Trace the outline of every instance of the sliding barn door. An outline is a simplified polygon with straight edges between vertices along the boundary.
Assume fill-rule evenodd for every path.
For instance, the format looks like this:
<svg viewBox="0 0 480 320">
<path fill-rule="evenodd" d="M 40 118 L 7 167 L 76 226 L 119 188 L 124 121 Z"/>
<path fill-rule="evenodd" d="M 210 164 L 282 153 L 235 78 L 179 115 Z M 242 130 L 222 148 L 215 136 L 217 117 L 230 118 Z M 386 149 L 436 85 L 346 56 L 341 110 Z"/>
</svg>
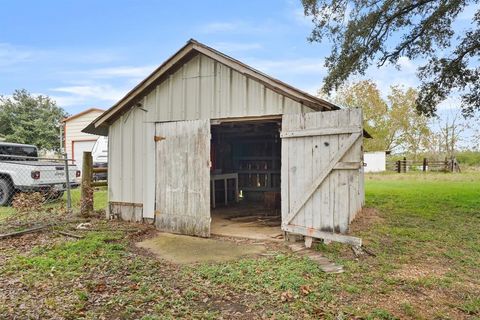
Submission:
<svg viewBox="0 0 480 320">
<path fill-rule="evenodd" d="M 187 121 L 156 123 L 156 197 L 155 220 L 156 227 L 163 231 L 182 234 L 206 237 L 210 235 L 210 171 L 209 167 L 210 159 L 210 120 L 198 120 L 194 121 Z"/>
<path fill-rule="evenodd" d="M 282 201 L 282 230 L 289 232 L 312 237 L 358 244 L 358 239 L 341 235 L 347 232 L 349 224 L 361 208 L 363 196 L 362 177 L 362 114 L 360 109 L 346 109 L 334 111 L 284 115 L 282 121 L 282 166 L 281 177 L 282 185 L 281 189 Z"/>
</svg>

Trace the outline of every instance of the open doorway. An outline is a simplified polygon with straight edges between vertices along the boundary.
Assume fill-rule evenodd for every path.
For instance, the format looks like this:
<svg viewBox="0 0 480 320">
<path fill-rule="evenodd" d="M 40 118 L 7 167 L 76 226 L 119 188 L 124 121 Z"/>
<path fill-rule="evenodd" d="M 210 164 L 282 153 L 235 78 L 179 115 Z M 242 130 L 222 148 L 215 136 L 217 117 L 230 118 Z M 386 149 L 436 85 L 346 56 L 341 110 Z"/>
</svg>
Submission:
<svg viewBox="0 0 480 320">
<path fill-rule="evenodd" d="M 280 228 L 281 220 L 280 180 L 281 172 L 281 141 L 280 136 L 281 118 L 265 120 L 234 122 L 223 122 L 217 125 L 212 125 L 211 132 L 211 180 L 210 184 L 211 202 L 211 233 L 221 235 L 260 239 L 279 239 L 283 236 Z"/>
</svg>

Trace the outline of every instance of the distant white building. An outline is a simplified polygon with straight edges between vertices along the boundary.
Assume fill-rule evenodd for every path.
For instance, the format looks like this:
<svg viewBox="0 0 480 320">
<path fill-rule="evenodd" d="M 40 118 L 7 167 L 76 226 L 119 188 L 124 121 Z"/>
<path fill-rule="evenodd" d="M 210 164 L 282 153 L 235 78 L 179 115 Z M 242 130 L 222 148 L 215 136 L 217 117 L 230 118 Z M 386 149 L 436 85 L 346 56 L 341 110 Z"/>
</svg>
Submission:
<svg viewBox="0 0 480 320">
<path fill-rule="evenodd" d="M 99 136 L 82 132 L 83 129 L 105 111 L 97 108 L 91 108 L 69 117 L 63 120 L 64 126 L 64 147 L 69 159 L 74 159 L 78 168 L 82 168 L 83 152 L 86 151 L 92 151 L 92 149 Z"/>
<path fill-rule="evenodd" d="M 364 172 L 381 172 L 386 171 L 386 152 L 384 151 L 378 151 L 374 152 L 365 152 L 364 155 L 364 164 L 365 162 Z"/>
</svg>

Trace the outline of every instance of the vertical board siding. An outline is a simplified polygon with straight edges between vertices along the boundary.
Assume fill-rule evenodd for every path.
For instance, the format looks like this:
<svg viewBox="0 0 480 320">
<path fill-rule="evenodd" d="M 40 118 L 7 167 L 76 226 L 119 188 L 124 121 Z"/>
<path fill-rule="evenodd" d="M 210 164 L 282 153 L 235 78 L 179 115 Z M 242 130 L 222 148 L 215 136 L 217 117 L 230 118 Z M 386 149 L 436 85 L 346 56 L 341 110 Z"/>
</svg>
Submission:
<svg viewBox="0 0 480 320">
<path fill-rule="evenodd" d="M 160 122 L 172 121 L 252 116 L 273 115 L 313 111 L 309 108 L 305 107 L 300 103 L 266 88 L 263 84 L 244 75 L 206 56 L 200 54 L 186 62 L 183 66 L 155 88 L 147 95 L 155 97 L 152 107 L 151 121 Z"/>
<path fill-rule="evenodd" d="M 109 197 L 109 201 L 122 201 L 121 181 L 122 173 L 121 167 L 123 161 L 116 161 L 112 159 L 121 159 L 122 142 L 121 131 L 122 122 L 118 120 L 109 127 L 108 151 L 109 155 L 108 168 L 108 181 Z"/>
<path fill-rule="evenodd" d="M 109 201 L 143 203 L 143 218 L 154 218 L 155 202 L 155 172 L 157 164 L 168 159 L 156 159 L 154 137 L 155 133 L 155 123 L 173 121 L 273 115 L 288 114 L 313 111 L 300 103 L 266 88 L 263 84 L 240 73 L 206 56 L 199 54 L 187 62 L 179 69 L 150 91 L 143 99 L 141 108 L 133 108 L 111 124 L 109 131 L 109 159 L 117 159 L 109 162 Z M 124 209 L 130 213 L 132 209 Z"/>
<path fill-rule="evenodd" d="M 157 177 L 156 188 L 156 214 L 155 225 L 162 231 L 207 237 L 210 235 L 210 194 L 209 190 L 210 176 L 209 166 L 210 152 L 210 120 L 198 120 L 194 121 L 186 121 L 163 123 L 156 124 L 156 135 L 166 139 L 156 142 L 157 165 L 156 172 Z"/>
<path fill-rule="evenodd" d="M 153 176 L 155 171 L 154 150 L 153 138 L 155 132 L 154 123 L 148 123 L 148 112 L 138 108 L 134 108 L 126 113 L 110 126 L 109 131 L 109 160 L 108 164 L 109 168 L 108 180 L 109 192 L 109 201 L 142 204 L 143 206 L 143 218 L 154 218 L 154 195 L 155 181 Z M 124 211 L 122 211 L 122 205 L 116 204 L 115 210 L 122 213 L 121 217 L 127 220 L 138 221 L 138 210 L 142 210 L 141 206 L 134 209 L 128 205 L 124 205 Z M 148 105 L 149 100 L 146 96 L 144 100 L 144 104 Z"/>
<path fill-rule="evenodd" d="M 344 233 L 348 232 L 348 226 L 362 206 L 363 193 L 362 184 L 362 169 L 333 169 L 326 177 L 289 223 L 290 227 L 298 226 L 303 230 L 316 230 L 324 232 Z M 344 133 L 340 134 L 307 134 L 303 136 L 282 138 L 282 222 L 286 224 L 285 220 L 295 203 L 302 198 L 317 178 L 329 165 L 340 149 L 348 143 L 352 133 Z M 324 112 L 312 112 L 304 114 L 291 114 L 283 116 L 282 125 L 282 132 L 306 132 L 310 130 L 349 127 L 356 126 L 361 128 L 362 120 L 361 110 L 355 109 Z M 359 165 L 361 161 L 362 138 L 360 136 L 341 158 L 339 162 L 353 162 Z"/>
</svg>

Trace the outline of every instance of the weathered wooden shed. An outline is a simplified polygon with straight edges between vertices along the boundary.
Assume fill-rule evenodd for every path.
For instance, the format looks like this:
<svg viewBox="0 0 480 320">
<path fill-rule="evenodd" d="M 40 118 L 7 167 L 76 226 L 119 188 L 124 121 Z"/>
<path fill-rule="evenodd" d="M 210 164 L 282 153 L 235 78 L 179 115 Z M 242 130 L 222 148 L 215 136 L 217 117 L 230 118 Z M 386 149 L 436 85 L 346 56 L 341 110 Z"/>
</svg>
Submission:
<svg viewBox="0 0 480 320">
<path fill-rule="evenodd" d="M 362 161 L 362 110 L 340 110 L 335 105 L 290 86 L 194 40 L 190 41 L 113 106 L 92 122 L 84 132 L 109 136 L 109 161 L 108 168 L 109 210 L 123 219 L 135 221 L 153 221 L 159 230 L 209 237 L 211 220 L 217 205 L 225 208 L 238 206 L 237 202 L 262 203 L 273 198 L 274 205 L 281 197 L 281 230 L 313 237 L 359 244 L 360 240 L 346 235 L 349 224 L 361 208 L 364 199 Z"/>
</svg>

